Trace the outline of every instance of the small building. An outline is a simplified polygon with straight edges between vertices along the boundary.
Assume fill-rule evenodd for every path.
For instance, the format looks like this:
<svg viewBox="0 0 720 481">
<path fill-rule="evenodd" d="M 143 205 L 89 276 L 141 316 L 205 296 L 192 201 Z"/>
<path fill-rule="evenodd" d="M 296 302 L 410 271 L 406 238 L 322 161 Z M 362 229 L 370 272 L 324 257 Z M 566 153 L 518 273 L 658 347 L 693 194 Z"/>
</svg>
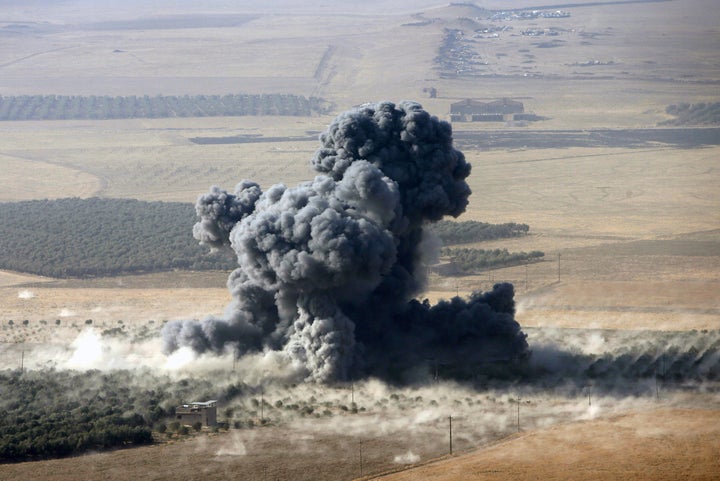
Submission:
<svg viewBox="0 0 720 481">
<path fill-rule="evenodd" d="M 513 120 L 515 115 L 524 114 L 524 106 L 522 102 L 512 100 L 508 98 L 489 102 L 483 102 L 472 99 L 466 99 L 452 104 L 450 114 L 451 121 L 471 121 L 475 122 L 480 121 L 486 121 L 497 122 Z"/>
<path fill-rule="evenodd" d="M 217 400 L 209 400 L 211 401 L 194 402 L 176 407 L 175 414 L 178 421 L 183 425 L 193 426 L 198 421 L 204 426 L 215 426 L 217 423 Z"/>
<path fill-rule="evenodd" d="M 456 119 L 470 120 L 474 114 L 480 113 L 486 103 L 471 99 L 466 99 L 461 101 L 451 104 L 450 114 L 453 119 L 458 118 Z"/>
</svg>

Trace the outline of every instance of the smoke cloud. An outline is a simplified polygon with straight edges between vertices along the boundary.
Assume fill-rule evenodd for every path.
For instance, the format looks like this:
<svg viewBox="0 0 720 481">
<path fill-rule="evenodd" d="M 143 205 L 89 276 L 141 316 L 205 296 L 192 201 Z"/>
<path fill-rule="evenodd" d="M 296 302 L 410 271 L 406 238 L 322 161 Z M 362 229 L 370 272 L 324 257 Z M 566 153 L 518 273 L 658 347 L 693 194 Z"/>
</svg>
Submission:
<svg viewBox="0 0 720 481">
<path fill-rule="evenodd" d="M 420 456 L 415 454 L 409 450 L 408 452 L 400 455 L 396 455 L 394 458 L 394 463 L 399 464 L 411 464 L 416 463 L 420 460 Z"/>
<path fill-rule="evenodd" d="M 424 248 L 423 227 L 428 223 L 464 213 L 471 192 L 465 180 L 472 170 L 461 152 L 453 147 L 451 125 L 430 115 L 418 103 L 370 103 L 339 115 L 320 136 L 321 145 L 310 162 L 318 176 L 293 188 L 278 183 L 263 192 L 257 183 L 243 179 L 231 193 L 215 187 L 198 199 L 196 210 L 200 220 L 192 230 L 196 239 L 213 249 L 230 248 L 236 253 L 239 266 L 227 280 L 233 299 L 224 317 L 170 322 L 162 329 L 165 354 L 187 346 L 198 352 L 222 352 L 230 346 L 239 354 L 268 351 L 280 352 L 311 381 L 330 382 L 369 375 L 402 381 L 432 364 L 462 361 L 466 365 L 484 361 L 520 359 L 528 353 L 526 339 L 514 317 L 513 285 L 497 284 L 491 292 L 473 295 L 469 300 L 454 299 L 433 306 L 413 299 L 425 288 Z"/>
</svg>

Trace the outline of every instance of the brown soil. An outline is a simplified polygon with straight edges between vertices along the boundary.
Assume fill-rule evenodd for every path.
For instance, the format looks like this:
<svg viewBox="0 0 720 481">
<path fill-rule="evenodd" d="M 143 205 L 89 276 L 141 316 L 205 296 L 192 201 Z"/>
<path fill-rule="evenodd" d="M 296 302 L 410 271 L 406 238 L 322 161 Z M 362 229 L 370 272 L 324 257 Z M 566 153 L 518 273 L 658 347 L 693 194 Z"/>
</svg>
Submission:
<svg viewBox="0 0 720 481">
<path fill-rule="evenodd" d="M 608 419 L 560 425 L 546 429 L 512 436 L 494 446 L 394 474 L 366 479 L 380 479 L 388 481 L 423 480 L 459 481 L 464 480 L 534 480 L 541 479 L 564 480 L 646 480 L 653 479 L 674 480 L 679 479 L 716 480 L 720 469 L 720 410 L 704 410 L 662 409 L 654 411 L 633 413 Z"/>
<path fill-rule="evenodd" d="M 662 408 L 625 414 L 610 418 L 568 423 L 509 436 L 483 448 L 401 471 L 394 459 L 397 453 L 406 453 L 409 439 L 397 432 L 382 436 L 365 437 L 322 430 L 331 426 L 322 421 L 315 429 L 275 427 L 235 431 L 225 434 L 204 433 L 185 440 L 166 442 L 160 445 L 89 455 L 66 459 L 13 464 L 0 466 L 0 480 L 30 479 L 59 481 L 80 479 L 91 480 L 222 480 L 226 479 L 271 480 L 280 479 L 309 480 L 378 479 L 393 481 L 424 479 L 449 481 L 497 479 L 610 480 L 683 479 L 716 480 L 720 465 L 717 455 L 720 450 L 720 409 L 698 409 Z M 434 439 L 414 454 L 424 459 L 440 455 L 448 446 Z M 365 477 L 361 477 L 360 457 Z"/>
<path fill-rule="evenodd" d="M 648 128 L 667 118 L 664 106 L 680 102 L 717 102 L 717 9 L 712 0 L 687 0 L 618 4 L 581 0 L 594 6 L 574 9 L 570 20 L 537 20 L 539 27 L 562 26 L 566 47 L 538 50 L 534 39 L 520 35 L 521 23 L 500 41 L 479 39 L 474 47 L 487 63 L 487 77 L 440 78 L 433 62 L 445 28 L 458 25 L 433 22 L 424 27 L 397 27 L 416 20 L 412 15 L 378 15 L 375 4 L 367 3 L 367 15 L 317 16 L 314 23 L 288 14 L 265 16 L 238 29 L 166 30 L 66 31 L 2 37 L 3 95 L 43 94 L 96 95 L 167 95 L 284 92 L 325 97 L 341 110 L 368 100 L 418 98 L 431 113 L 445 118 L 453 102 L 466 98 L 522 97 L 526 109 L 547 117 L 536 129 Z M 718 147 L 688 149 L 643 143 L 630 150 L 612 145 L 527 148 L 524 141 L 510 149 L 463 149 L 473 166 L 471 203 L 461 220 L 528 223 L 533 235 L 476 247 L 547 252 L 545 262 L 459 278 L 431 279 L 430 300 L 487 289 L 501 279 L 515 283 L 519 304 L 518 321 L 525 326 L 591 327 L 649 329 L 718 329 L 720 257 L 714 244 L 664 242 L 719 227 Z M 250 118 L 146 119 L 94 121 L 6 122 L 0 147 L 2 201 L 90 195 L 192 202 L 213 183 L 228 189 L 243 177 L 267 186 L 281 181 L 291 186 L 314 175 L 306 166 L 318 142 L 296 142 L 203 146 L 190 143 L 191 137 L 247 134 L 300 137 L 324 128 L 330 118 Z M 708 410 L 665 407 L 641 412 L 617 400 L 619 416 L 551 426 L 549 421 L 489 446 L 486 441 L 458 444 L 457 449 L 484 448 L 380 479 L 595 479 L 719 479 L 720 417 L 717 395 L 709 392 Z M 151 446 L 57 460 L 0 465 L 0 480 L 204 480 L 237 479 L 346 480 L 361 476 L 361 448 L 364 474 L 398 469 L 393 457 L 409 450 L 424 461 L 445 453 L 445 439 L 397 432 L 371 436 L 342 431 L 335 418 L 312 430 L 283 426 L 209 434 Z M 149 321 L 220 314 L 230 298 L 223 279 L 206 284 L 174 277 L 97 280 L 77 285 L 0 272 L 0 341 L 14 343 L 71 342 L 89 318 L 95 327 L 149 327 Z M 476 136 L 475 130 L 517 129 L 521 126 L 453 124 L 458 138 Z M 583 68 L 572 65 L 594 59 L 614 64 Z M 438 87 L 438 99 L 424 98 L 423 87 Z M 446 17 L 441 9 L 426 9 L 425 18 Z M 418 13 L 414 3 L 403 1 L 407 12 Z M 555 260 L 562 254 L 561 283 Z M 131 51 L 107 54 L 126 44 Z"/>
</svg>

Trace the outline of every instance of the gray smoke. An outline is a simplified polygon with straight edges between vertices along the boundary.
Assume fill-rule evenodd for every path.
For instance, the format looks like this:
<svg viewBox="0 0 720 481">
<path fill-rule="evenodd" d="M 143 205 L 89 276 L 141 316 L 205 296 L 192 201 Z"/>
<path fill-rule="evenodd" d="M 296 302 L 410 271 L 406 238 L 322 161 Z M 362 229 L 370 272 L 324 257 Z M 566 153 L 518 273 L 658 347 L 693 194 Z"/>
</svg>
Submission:
<svg viewBox="0 0 720 481">
<path fill-rule="evenodd" d="M 425 286 L 422 245 L 424 224 L 463 213 L 471 192 L 465 180 L 471 170 L 462 153 L 453 148 L 451 125 L 428 114 L 418 103 L 383 103 L 365 105 L 339 115 L 320 137 L 321 145 L 310 162 L 319 175 L 291 189 L 279 183 L 262 192 L 258 184 L 244 179 L 231 194 L 216 187 L 199 198 L 196 208 L 200 220 L 193 229 L 194 237 L 212 248 L 229 247 L 236 253 L 239 265 L 227 282 L 233 298 L 227 318 L 170 322 L 162 329 L 166 354 L 186 345 L 198 352 L 219 352 L 231 346 L 240 354 L 269 349 L 283 352 L 313 380 L 328 382 L 369 374 L 397 379 L 431 359 L 462 356 L 464 361 L 491 359 L 515 359 L 525 356 L 528 344 L 514 317 L 513 286 L 497 285 L 490 293 L 474 295 L 468 302 L 458 298 L 433 306 L 413 300 Z"/>
</svg>

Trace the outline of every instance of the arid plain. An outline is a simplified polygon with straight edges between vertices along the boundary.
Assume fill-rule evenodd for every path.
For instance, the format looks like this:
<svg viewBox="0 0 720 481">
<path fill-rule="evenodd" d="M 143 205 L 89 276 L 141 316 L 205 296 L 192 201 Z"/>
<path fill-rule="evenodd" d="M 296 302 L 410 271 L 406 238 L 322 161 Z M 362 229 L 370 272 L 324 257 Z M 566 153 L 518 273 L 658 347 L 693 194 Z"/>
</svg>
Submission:
<svg viewBox="0 0 720 481">
<path fill-rule="evenodd" d="M 460 220 L 527 223 L 530 236 L 483 243 L 477 247 L 546 252 L 544 262 L 459 277 L 431 276 L 427 297 L 434 300 L 483 289 L 502 279 L 516 284 L 519 323 L 529 328 L 601 329 L 627 331 L 717 331 L 720 327 L 720 141 L 690 145 L 670 141 L 533 143 L 528 131 L 549 136 L 563 132 L 598 133 L 628 129 L 659 129 L 668 105 L 717 101 L 720 81 L 720 14 L 711 0 L 674 0 L 658 2 L 583 2 L 541 8 L 568 10 L 570 17 L 499 21 L 473 20 L 505 2 L 441 5 L 404 1 L 318 7 L 299 2 L 228 11 L 212 4 L 201 9 L 187 2 L 166 11 L 149 11 L 133 4 L 109 7 L 100 19 L 97 10 L 79 1 L 71 7 L 0 7 L 0 95 L 186 95 L 283 92 L 324 98 L 333 112 L 313 117 L 216 117 L 161 119 L 3 122 L 0 126 L 0 201 L 93 196 L 192 202 L 214 184 L 230 190 L 240 179 L 253 179 L 264 187 L 280 182 L 291 186 L 312 177 L 309 161 L 318 144 L 315 138 L 337 113 L 367 101 L 416 99 L 432 114 L 449 120 L 450 104 L 465 99 L 515 99 L 545 120 L 528 123 L 452 123 L 458 145 L 472 164 L 470 205 Z M 614 479 L 684 478 L 711 479 L 720 467 L 711 453 L 720 451 L 720 401 L 715 387 L 666 397 L 599 400 L 590 414 L 584 398 L 532 394 L 531 419 L 520 434 L 513 434 L 514 406 L 508 398 L 483 414 L 503 419 L 486 432 L 470 408 L 455 449 L 467 453 L 398 479 Z M 445 454 L 444 421 L 459 398 L 487 395 L 451 388 L 430 393 L 440 402 L 435 421 L 418 420 L 424 409 L 399 402 L 391 411 L 352 421 L 323 421 L 314 427 L 300 424 L 196 437 L 187 441 L 59 460 L 0 466 L 0 479 L 126 479 L 130 462 L 138 479 L 222 479 L 229 475 L 258 479 L 346 479 L 391 471 Z M 28 349 L 27 366 L 47 364 L 40 346 L 71 343 L 90 318 L 96 326 L 114 326 L 122 319 L 128 330 L 157 329 L 162 320 L 220 315 L 231 298 L 225 287 L 226 273 L 177 272 L 90 280 L 56 280 L 3 271 L 0 278 L 2 363 L 12 366 L 20 349 Z M 476 64 L 448 71 L 437 61 L 448 29 L 463 30 Z M 202 145 L 191 142 L 194 137 L 227 137 L 247 134 L 268 137 L 268 142 Z M 205 20 L 181 29 L 138 22 L 144 18 L 167 18 L 170 14 Z M 512 26 L 494 36 L 470 37 L 477 24 Z M 513 145 L 482 143 L 500 132 L 515 135 Z M 519 33 L 529 28 L 558 33 L 544 39 Z M 406 427 L 418 424 L 417 442 L 408 444 Z M 387 386 L 381 395 L 366 387 L 368 401 L 390 396 Z M 28 319 L 29 326 L 7 328 L 7 319 Z M 522 0 L 512 6 L 531 9 L 545 3 Z M 220 23 L 218 14 L 235 15 L 234 24 Z M 364 450 L 365 466 L 358 466 L 357 446 Z M 19 34 L 10 27 L 24 22 L 29 26 Z M 63 319 L 62 327 L 39 322 Z M 322 398 L 321 388 L 311 387 L 313 397 Z"/>
</svg>

